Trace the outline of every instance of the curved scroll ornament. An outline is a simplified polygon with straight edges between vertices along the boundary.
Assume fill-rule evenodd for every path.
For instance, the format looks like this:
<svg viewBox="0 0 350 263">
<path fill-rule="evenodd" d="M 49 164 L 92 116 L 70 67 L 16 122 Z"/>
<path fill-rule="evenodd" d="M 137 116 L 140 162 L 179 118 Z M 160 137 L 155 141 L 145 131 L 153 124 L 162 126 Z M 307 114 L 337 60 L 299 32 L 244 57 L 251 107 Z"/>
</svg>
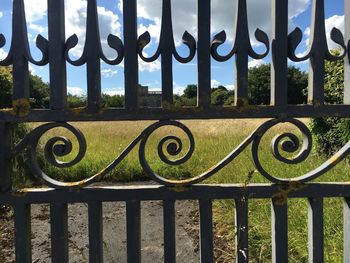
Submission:
<svg viewBox="0 0 350 263">
<path fill-rule="evenodd" d="M 145 48 L 151 41 L 151 37 L 148 31 L 139 36 L 138 41 L 138 52 L 141 59 L 146 62 L 155 62 L 161 54 L 162 56 L 163 63 L 167 63 L 172 60 L 172 55 L 179 63 L 187 63 L 191 61 L 194 57 L 196 52 L 196 41 L 192 35 L 186 31 L 184 33 L 182 37 L 182 43 L 188 47 L 189 53 L 187 56 L 183 57 L 176 50 L 173 32 L 172 20 L 171 1 L 169 0 L 163 0 L 162 5 L 162 21 L 161 26 L 160 41 L 158 47 L 156 51 L 153 55 L 148 57 L 143 54 Z"/>
<path fill-rule="evenodd" d="M 268 172 L 264 167 L 260 159 L 259 152 L 260 145 L 263 138 L 273 127 L 282 123 L 289 123 L 295 126 L 302 134 L 301 138 L 290 132 L 283 133 L 274 137 L 271 143 L 271 150 L 274 157 L 282 163 L 291 165 L 301 163 L 309 157 L 312 147 L 312 137 L 310 131 L 304 123 L 295 119 L 274 119 L 266 122 L 259 127 L 253 132 L 230 153 L 223 159 L 211 168 L 205 172 L 189 179 L 181 180 L 173 180 L 164 178 L 161 174 L 157 174 L 151 167 L 147 160 L 146 154 L 147 144 L 150 137 L 158 130 L 163 127 L 175 127 L 180 129 L 186 135 L 188 142 L 188 148 L 184 149 L 183 142 L 178 136 L 172 135 L 168 135 L 160 139 L 157 146 L 158 156 L 162 162 L 168 165 L 174 166 L 186 163 L 193 155 L 195 148 L 195 139 L 188 127 L 177 121 L 162 121 L 154 123 L 147 128 L 132 141 L 122 152 L 118 157 L 105 168 L 98 173 L 91 176 L 84 180 L 73 182 L 62 182 L 54 179 L 45 173 L 40 166 L 37 153 L 39 142 L 48 131 L 57 128 L 64 128 L 73 134 L 77 140 L 79 149 L 75 157 L 71 161 L 65 162 L 58 160 L 58 157 L 64 157 L 71 153 L 73 148 L 72 142 L 68 138 L 61 136 L 56 136 L 47 140 L 43 148 L 45 160 L 52 165 L 58 168 L 68 168 L 80 162 L 86 154 L 86 141 L 83 134 L 76 128 L 66 123 L 51 123 L 40 126 L 32 131 L 13 149 L 12 157 L 26 148 L 27 159 L 29 168 L 34 176 L 39 179 L 43 179 L 48 186 L 56 188 L 81 188 L 100 180 L 111 171 L 139 144 L 139 160 L 144 171 L 152 180 L 166 186 L 186 186 L 195 184 L 203 181 L 215 174 L 231 162 L 244 150 L 250 145 L 252 145 L 252 154 L 254 163 L 257 170 L 267 179 L 273 183 L 282 183 L 295 182 L 304 183 L 315 179 L 327 172 L 346 157 L 350 152 L 350 141 L 331 158 L 315 169 L 303 175 L 293 178 L 280 178 Z M 285 157 L 283 153 L 297 153 L 291 157 Z M 175 158 L 181 154 L 181 158 Z"/>
<path fill-rule="evenodd" d="M 6 57 L 2 60 L 0 60 L 0 66 L 8 66 L 14 63 L 17 63 L 19 67 L 23 67 L 23 64 L 30 62 L 38 66 L 43 66 L 47 64 L 49 56 L 48 52 L 49 44 L 48 40 L 39 34 L 36 39 L 36 44 L 37 48 L 41 51 L 42 56 L 40 60 L 35 60 L 32 56 L 30 51 L 27 30 L 26 18 L 25 13 L 24 0 L 13 0 L 13 21 L 17 21 L 12 25 L 12 39 L 10 47 L 9 52 Z M 4 35 L 0 33 L 0 48 L 4 47 L 6 43 L 6 39 Z"/>
<path fill-rule="evenodd" d="M 298 164 L 306 160 L 310 155 L 312 148 L 312 136 L 310 131 L 304 123 L 296 119 L 276 119 L 266 122 L 256 130 L 252 147 L 252 152 L 254 163 L 258 171 L 267 179 L 273 183 L 284 183 L 293 182 L 304 183 L 309 182 L 321 176 L 334 167 L 350 153 L 350 142 L 349 142 L 330 158 L 320 166 L 313 170 L 301 176 L 293 178 L 280 178 L 271 174 L 266 170 L 264 168 L 260 160 L 258 151 L 261 140 L 268 130 L 281 123 L 291 123 L 302 133 L 302 143 L 296 135 L 288 132 L 274 137 L 271 144 L 271 150 L 275 158 L 281 162 L 287 164 Z M 293 157 L 287 158 L 281 155 L 280 149 L 287 153 L 298 153 Z"/>
<path fill-rule="evenodd" d="M 328 47 L 326 31 L 325 19 L 325 15 L 324 0 L 313 0 L 313 14 L 318 14 L 313 16 L 313 19 L 310 32 L 310 47 L 307 53 L 300 57 L 295 53 L 297 53 L 297 49 L 302 40 L 302 36 L 303 34 L 301 29 L 297 27 L 289 34 L 288 39 L 288 56 L 292 61 L 297 62 L 307 61 L 305 60 L 311 59 L 311 63 L 315 65 L 319 65 L 324 64 L 324 60 L 335 61 L 342 60 L 346 56 L 347 52 L 347 47 L 345 43 L 344 37 L 341 31 L 336 28 L 332 28 L 330 35 L 331 40 L 333 41 L 341 47 L 342 51 L 339 56 L 332 54 Z"/>
<path fill-rule="evenodd" d="M 40 139 L 49 131 L 56 128 L 63 128 L 69 131 L 74 135 L 78 142 L 79 148 L 77 155 L 71 161 L 65 162 L 59 161 L 56 157 L 63 157 L 69 155 L 72 151 L 73 148 L 72 143 L 68 138 L 61 136 L 57 136 L 49 139 L 44 146 L 44 156 L 46 161 L 57 168 L 66 168 L 71 167 L 81 161 L 85 155 L 87 146 L 85 138 L 81 131 L 66 123 L 49 123 L 38 127 L 29 133 L 15 148 L 13 155 L 17 154 L 25 148 L 28 150 L 26 151 L 28 166 L 33 175 L 38 179 L 43 179 L 48 186 L 58 188 L 84 186 L 89 184 L 96 180 L 96 175 L 86 180 L 70 183 L 66 183 L 58 181 L 52 178 L 45 173 L 40 166 L 38 160 L 38 154 L 37 152 Z"/>
<path fill-rule="evenodd" d="M 234 56 L 235 54 L 239 57 L 238 61 L 243 60 L 247 65 L 240 65 L 238 68 L 242 67 L 247 68 L 248 65 L 248 56 L 255 59 L 261 59 L 265 58 L 268 54 L 270 50 L 269 40 L 266 33 L 259 29 L 255 30 L 255 36 L 256 40 L 263 44 L 265 48 L 265 52 L 259 54 L 255 52 L 252 46 L 249 35 L 248 23 L 247 10 L 247 5 L 246 0 L 238 0 L 237 5 L 236 26 L 235 33 L 235 42 L 233 48 L 227 55 L 223 55 L 219 54 L 218 50 L 220 46 L 224 44 L 226 40 L 226 32 L 222 31 L 215 36 L 212 42 L 211 51 L 213 58 L 218 61 L 223 62 L 228 60 Z"/>
<path fill-rule="evenodd" d="M 169 159 L 164 152 L 164 148 L 166 148 L 167 153 L 172 156 L 177 156 L 182 152 L 183 148 L 183 144 L 180 138 L 176 136 L 166 136 L 159 141 L 158 148 L 158 155 L 163 162 L 169 165 L 179 165 L 184 163 L 188 161 L 191 157 L 194 151 L 195 147 L 195 141 L 193 135 L 189 129 L 184 125 L 178 122 L 174 121 L 167 121 L 163 122 L 159 122 L 151 126 L 145 130 L 143 139 L 140 144 L 139 153 L 139 159 L 142 166 L 145 172 L 155 181 L 161 184 L 170 186 L 177 185 L 181 185 L 194 184 L 202 178 L 194 178 L 186 180 L 181 180 L 175 181 L 166 179 L 154 172 L 151 168 L 148 163 L 145 155 L 147 142 L 150 136 L 158 129 L 165 126 L 172 126 L 180 128 L 187 136 L 189 140 L 189 147 L 185 153 L 183 157 L 173 160 Z"/>
<path fill-rule="evenodd" d="M 85 45 L 81 57 L 76 60 L 72 59 L 69 54 L 70 50 L 77 46 L 78 42 L 78 38 L 76 34 L 73 35 L 68 38 L 66 44 L 65 59 L 71 64 L 75 66 L 80 66 L 86 63 L 89 65 L 100 64 L 99 60 L 101 59 L 107 64 L 111 65 L 115 65 L 120 64 L 124 57 L 124 47 L 122 42 L 120 38 L 114 35 L 110 34 L 107 39 L 107 42 L 110 47 L 117 52 L 117 57 L 111 60 L 106 57 L 102 49 L 101 42 L 99 26 L 98 21 L 97 4 L 96 0 L 88 1 L 87 12 L 86 35 Z"/>
</svg>

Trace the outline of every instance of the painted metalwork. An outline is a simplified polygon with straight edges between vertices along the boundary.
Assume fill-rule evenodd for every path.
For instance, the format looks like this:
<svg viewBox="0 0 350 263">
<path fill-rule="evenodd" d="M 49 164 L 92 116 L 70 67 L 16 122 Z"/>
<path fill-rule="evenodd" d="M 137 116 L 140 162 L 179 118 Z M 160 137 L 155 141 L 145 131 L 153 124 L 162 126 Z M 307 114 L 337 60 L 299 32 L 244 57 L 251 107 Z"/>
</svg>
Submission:
<svg viewBox="0 0 350 263">
<path fill-rule="evenodd" d="M 52 262 L 68 262 L 68 203 L 83 202 L 88 203 L 90 262 L 103 262 L 103 238 L 102 203 L 110 201 L 125 201 L 127 210 L 127 248 L 128 262 L 141 262 L 140 213 L 140 202 L 144 200 L 162 200 L 164 209 L 164 262 L 176 262 L 175 221 L 175 200 L 193 199 L 199 201 L 201 262 L 213 262 L 212 203 L 213 199 L 234 199 L 236 206 L 237 247 L 236 258 L 239 263 L 249 261 L 248 241 L 248 199 L 261 198 L 270 199 L 272 211 L 272 262 L 288 262 L 288 198 L 308 198 L 310 207 L 309 218 L 309 247 L 310 261 L 323 263 L 323 199 L 327 197 L 344 197 L 344 248 L 350 247 L 350 191 L 348 182 L 324 184 L 311 182 L 332 169 L 350 153 L 350 142 L 343 146 L 335 155 L 313 170 L 292 178 L 282 178 L 266 169 L 260 153 L 262 140 L 278 125 L 285 123 L 293 125 L 300 134 L 289 132 L 277 135 L 271 140 L 271 152 L 275 160 L 287 165 L 302 164 L 310 155 L 312 147 L 312 136 L 307 126 L 296 118 L 329 116 L 350 117 L 350 107 L 347 96 L 350 92 L 346 85 L 344 105 L 329 105 L 324 102 L 325 61 L 344 60 L 348 66 L 350 59 L 350 43 L 339 29 L 333 28 L 329 37 L 342 48 L 338 57 L 331 53 L 327 43 L 324 0 L 313 0 L 309 51 L 302 57 L 298 57 L 295 52 L 302 40 L 302 32 L 298 27 L 288 34 L 288 0 L 272 0 L 272 33 L 270 39 L 266 33 L 259 29 L 255 29 L 255 39 L 266 49 L 260 54 L 254 51 L 248 25 L 247 0 L 237 0 L 235 28 L 233 49 L 227 54 L 220 54 L 220 49 L 226 40 L 226 32 L 222 31 L 211 38 L 211 0 L 198 0 L 197 12 L 198 32 L 197 38 L 186 31 L 181 39 L 188 50 L 188 56 L 180 56 L 174 40 L 172 6 L 173 0 L 162 0 L 162 20 L 158 46 L 153 55 L 147 56 L 143 50 L 151 43 L 150 32 L 137 33 L 137 0 L 123 0 L 123 36 L 118 36 L 111 32 L 106 43 L 117 53 L 114 59 L 107 58 L 102 49 L 99 28 L 97 0 L 87 0 L 86 38 L 82 55 L 77 60 L 71 56 L 71 50 L 80 42 L 76 35 L 65 37 L 65 0 L 48 0 L 48 40 L 38 34 L 36 44 L 43 56 L 37 61 L 32 57 L 28 39 L 24 0 L 13 0 L 12 25 L 12 37 L 7 57 L 0 61 L 0 66 L 13 66 L 13 105 L 11 109 L 0 109 L 0 202 L 13 205 L 15 213 L 14 219 L 16 230 L 16 262 L 31 262 L 31 230 L 30 205 L 36 203 L 50 203 Z M 179 121 L 186 119 L 215 119 L 243 118 L 270 118 L 254 131 L 224 158 L 208 170 L 185 180 L 171 180 L 154 171 L 147 157 L 150 137 L 163 127 L 179 128 L 185 136 L 185 141 L 177 135 L 169 134 L 159 140 L 157 146 L 158 157 L 165 164 L 171 166 L 181 165 L 190 160 L 195 150 L 195 139 L 189 128 Z M 72 125 L 71 121 L 115 121 L 119 120 L 157 120 L 136 137 L 109 165 L 99 172 L 77 182 L 64 182 L 46 173 L 38 159 L 41 150 L 47 163 L 60 169 L 77 165 L 84 157 L 87 150 L 87 143 L 83 133 Z M 249 147 L 257 171 L 272 184 L 261 185 L 199 185 L 228 165 Z M 121 163 L 138 145 L 138 160 L 149 178 L 162 186 L 99 187 L 93 184 L 101 180 Z M 178 107 L 173 104 L 173 62 L 190 63 L 197 59 L 198 85 L 198 101 L 196 107 Z M 216 107 L 211 104 L 211 61 L 225 62 L 235 57 L 235 101 L 232 107 Z M 271 56 L 271 105 L 250 105 L 248 101 L 248 60 L 253 59 L 261 59 Z M 162 83 L 162 106 L 157 108 L 142 108 L 138 106 L 139 60 L 149 64 L 160 59 Z M 124 62 L 125 108 L 101 108 L 101 65 L 102 61 L 113 67 Z M 310 60 L 310 73 L 308 105 L 289 105 L 287 93 L 288 88 L 287 77 L 288 59 L 297 62 Z M 31 109 L 29 101 L 29 62 L 38 66 L 50 65 L 50 109 Z M 67 63 L 77 67 L 86 65 L 87 101 L 86 107 L 77 109 L 67 109 Z M 11 161 L 17 154 L 24 154 L 30 171 L 38 179 L 51 188 L 11 190 Z M 9 124 L 20 122 L 47 122 L 30 131 L 17 145 L 11 139 Z M 50 137 L 50 131 L 57 128 L 64 129 L 75 137 L 78 151 L 71 160 L 61 161 L 73 152 L 73 141 L 63 135 Z M 346 22 L 350 14 L 349 0 L 345 0 Z M 344 249 L 344 262 L 350 261 L 350 249 Z M 0 32 L 0 47 L 5 46 L 7 40 Z M 347 23 L 345 32 L 350 32 Z"/>
<path fill-rule="evenodd" d="M 350 153 L 350 142 L 343 147 L 328 160 L 319 167 L 303 175 L 293 178 L 279 178 L 265 169 L 260 159 L 259 149 L 261 149 L 260 144 L 266 133 L 275 126 L 284 123 L 289 123 L 295 126 L 301 133 L 302 137 L 300 138 L 295 134 L 289 132 L 277 135 L 272 139 L 271 146 L 271 151 L 276 160 L 285 164 L 296 164 L 301 163 L 309 157 L 312 149 L 312 135 L 308 128 L 302 121 L 295 119 L 274 119 L 266 122 L 259 127 L 253 132 L 239 145 L 223 159 L 208 170 L 199 175 L 183 180 L 177 180 L 165 179 L 162 175 L 155 172 L 147 160 L 146 151 L 148 138 L 157 130 L 163 127 L 173 126 L 179 128 L 186 134 L 188 141 L 188 149 L 183 149 L 183 143 L 180 137 L 172 135 L 168 135 L 160 139 L 157 146 L 158 156 L 163 163 L 172 166 L 180 165 L 186 162 L 191 158 L 195 148 L 195 140 L 190 130 L 183 124 L 177 121 L 163 121 L 157 122 L 149 126 L 132 141 L 122 152 L 118 157 L 105 168 L 99 172 L 81 181 L 67 183 L 55 180 L 45 173 L 39 164 L 37 151 L 40 150 L 39 141 L 43 138 L 47 140 L 43 148 L 45 160 L 50 164 L 58 168 L 66 168 L 75 165 L 83 159 L 85 155 L 87 147 L 85 138 L 82 132 L 67 123 L 50 123 L 39 126 L 29 133 L 19 144 L 15 146 L 12 152 L 12 157 L 26 149 L 26 157 L 28 161 L 28 166 L 35 177 L 39 179 L 43 179 L 48 186 L 55 188 L 75 188 L 84 187 L 103 179 L 103 177 L 114 169 L 118 169 L 117 165 L 139 144 L 139 161 L 144 171 L 151 179 L 160 184 L 167 186 L 187 186 L 202 182 L 218 172 L 232 161 L 244 151 L 250 144 L 253 161 L 257 170 L 267 179 L 273 183 L 285 183 L 292 182 L 305 183 L 316 179 L 334 167 Z M 61 136 L 51 138 L 47 138 L 46 133 L 51 130 L 58 127 L 64 128 L 73 133 L 78 143 L 78 152 L 72 161 L 66 162 L 61 162 L 57 158 L 69 155 L 73 148 L 72 143 L 68 138 Z M 287 154 L 296 153 L 295 156 L 285 157 L 286 152 Z M 175 159 L 178 156 L 182 157 Z"/>
<path fill-rule="evenodd" d="M 36 44 L 42 54 L 42 59 L 36 60 L 32 57 L 28 41 L 24 4 L 24 0 L 13 0 L 13 21 L 11 45 L 7 57 L 0 61 L 0 65 L 13 67 L 14 83 L 13 109 L 0 109 L 0 118 L 7 122 L 76 121 L 150 120 L 169 119 L 255 118 L 306 117 L 338 116 L 349 117 L 350 104 L 331 105 L 324 103 L 324 74 L 325 60 L 333 61 L 344 59 L 349 62 L 348 41 L 339 29 L 333 28 L 330 35 L 331 40 L 341 47 L 341 54 L 337 56 L 333 55 L 328 47 L 324 20 L 325 16 L 324 0 L 314 0 L 312 12 L 310 50 L 302 57 L 296 56 L 296 50 L 302 39 L 302 31 L 296 27 L 288 36 L 288 0 L 272 1 L 272 34 L 270 40 L 266 33 L 259 29 L 255 29 L 255 38 L 266 50 L 260 55 L 253 49 L 249 33 L 246 0 L 237 0 L 235 28 L 233 49 L 227 54 L 220 54 L 219 50 L 226 40 L 225 30 L 211 37 L 210 12 L 211 0 L 198 1 L 198 34 L 197 39 L 185 30 L 182 41 L 188 47 L 188 54 L 183 57 L 178 52 L 174 41 L 172 7 L 172 1 L 162 0 L 162 20 L 158 47 L 153 55 L 148 56 L 143 52 L 152 39 L 148 31 L 137 36 L 137 0 L 126 1 L 123 5 L 124 36 L 116 36 L 113 31 L 107 38 L 107 44 L 116 52 L 116 57 L 112 59 L 106 57 L 102 49 L 96 0 L 87 1 L 86 37 L 83 54 L 77 59 L 71 57 L 70 52 L 77 44 L 79 40 L 76 35 L 68 36 L 66 41 L 64 25 L 64 1 L 48 0 L 48 22 L 49 40 L 38 34 Z M 225 107 L 214 107 L 210 102 L 211 82 L 211 60 L 226 61 L 235 56 L 235 102 L 233 106 Z M 138 58 L 148 64 L 160 59 L 161 69 L 162 106 L 158 108 L 140 108 L 137 101 L 138 71 Z M 249 105 L 248 100 L 248 87 L 247 83 L 249 59 L 261 59 L 271 55 L 272 63 L 271 101 L 270 105 Z M 196 59 L 198 67 L 198 102 L 196 107 L 178 107 L 173 104 L 173 62 L 177 61 L 184 64 L 193 63 Z M 101 91 L 101 80 L 100 71 L 101 61 L 114 66 L 125 63 L 125 108 L 102 108 L 100 103 Z M 287 58 L 297 62 L 310 60 L 310 80 L 307 105 L 287 105 Z M 31 109 L 28 102 L 29 96 L 28 63 L 40 66 L 50 65 L 50 109 Z M 78 110 L 67 108 L 66 62 L 75 66 L 87 66 L 87 106 Z M 8 41 L 0 32 L 0 48 Z"/>
</svg>

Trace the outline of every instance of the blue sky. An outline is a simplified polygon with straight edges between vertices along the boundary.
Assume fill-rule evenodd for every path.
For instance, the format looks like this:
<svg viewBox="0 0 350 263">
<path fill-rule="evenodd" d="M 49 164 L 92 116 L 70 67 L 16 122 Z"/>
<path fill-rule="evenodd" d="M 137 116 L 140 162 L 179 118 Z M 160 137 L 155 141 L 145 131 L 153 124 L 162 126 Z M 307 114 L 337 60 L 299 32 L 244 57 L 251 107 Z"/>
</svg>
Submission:
<svg viewBox="0 0 350 263">
<path fill-rule="evenodd" d="M 123 30 L 121 4 L 119 0 L 98 0 L 98 6 L 102 43 L 105 54 L 109 57 L 113 57 L 115 53 L 105 44 L 108 33 L 112 33 L 122 38 Z M 187 30 L 196 38 L 197 31 L 196 22 L 196 0 L 173 0 L 173 17 L 175 41 L 180 53 L 186 53 L 186 49 L 180 43 L 183 32 Z M 138 12 L 139 34 L 144 33 L 146 29 L 151 33 L 152 39 L 151 45 L 144 51 L 150 56 L 156 48 L 159 37 L 161 18 L 161 0 L 138 0 Z M 228 41 L 221 50 L 223 54 L 230 49 L 234 40 L 233 31 L 236 0 L 229 1 L 225 0 L 212 0 L 212 35 L 222 30 L 227 30 Z M 40 53 L 34 44 L 36 36 L 40 33 L 47 38 L 47 31 L 46 0 L 25 0 L 29 40 L 33 56 L 39 59 Z M 86 15 L 86 0 L 66 0 L 66 21 L 66 32 L 68 37 L 74 33 L 78 35 L 80 40 L 78 46 L 70 53 L 74 57 L 78 57 L 81 53 L 84 43 Z M 311 0 L 290 0 L 289 12 L 290 24 L 289 29 L 293 30 L 297 25 L 304 32 L 303 41 L 298 50 L 300 54 L 306 51 L 311 16 Z M 254 30 L 258 27 L 270 36 L 271 26 L 270 18 L 271 8 L 270 0 L 247 0 L 248 6 L 250 33 L 253 37 Z M 102 63 L 102 88 L 104 93 L 113 94 L 124 94 L 124 71 L 123 64 L 114 67 Z M 197 83 L 196 58 L 186 65 L 174 62 L 174 93 L 180 93 L 187 84 Z M 344 2 L 340 0 L 325 0 L 326 8 L 326 28 L 328 33 L 335 26 L 344 32 Z M 212 85 L 216 86 L 220 84 L 232 89 L 234 88 L 233 58 L 229 61 L 224 63 L 212 62 Z M 146 63 L 140 61 L 140 83 L 149 86 L 151 90 L 160 90 L 160 62 Z M 0 33 L 4 34 L 7 39 L 7 44 L 0 52 L 0 59 L 4 58 L 11 42 L 11 12 L 12 0 L 0 0 Z M 79 67 L 68 66 L 68 92 L 82 96 L 86 91 L 86 85 L 85 66 Z M 44 81 L 48 82 L 48 66 L 38 67 L 31 65 L 30 69 L 33 73 L 42 77 Z M 257 51 L 263 51 L 262 47 L 252 38 L 252 44 Z M 261 61 L 250 61 L 250 66 L 268 62 L 269 57 Z M 303 70 L 307 70 L 309 64 L 304 62 L 296 65 Z M 330 48 L 336 47 L 334 43 L 329 42 Z"/>
</svg>

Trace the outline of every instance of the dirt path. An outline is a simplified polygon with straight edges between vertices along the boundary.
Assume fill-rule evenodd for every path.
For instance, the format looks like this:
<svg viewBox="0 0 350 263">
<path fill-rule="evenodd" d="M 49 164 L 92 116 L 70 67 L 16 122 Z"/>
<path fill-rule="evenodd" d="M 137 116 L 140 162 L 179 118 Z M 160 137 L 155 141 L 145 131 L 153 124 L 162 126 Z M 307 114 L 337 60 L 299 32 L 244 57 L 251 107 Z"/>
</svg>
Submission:
<svg viewBox="0 0 350 263">
<path fill-rule="evenodd" d="M 141 252 L 142 262 L 149 263 L 163 262 L 163 210 L 160 202 L 155 201 L 141 202 L 141 218 L 142 222 L 141 235 Z M 104 238 L 104 258 L 105 262 L 126 262 L 126 227 L 125 202 L 115 202 L 113 203 L 104 203 L 103 208 Z M 190 201 L 176 202 L 177 262 L 199 262 L 199 256 L 195 245 L 196 241 L 187 234 L 198 231 L 198 225 L 194 224 L 190 216 L 191 212 L 196 209 L 195 203 Z M 85 204 L 71 204 L 69 208 L 69 252 L 70 262 L 77 263 L 88 262 L 88 239 L 87 216 L 87 208 Z M 32 232 L 33 262 L 38 263 L 44 263 L 51 262 L 50 255 L 50 238 L 49 205 L 32 205 Z M 13 225 L 11 221 L 5 222 L 4 218 L 0 224 L 1 232 L 0 236 L 1 240 L 0 254 L 2 258 L 6 258 L 5 262 L 14 262 L 13 250 L 10 249 L 13 237 Z"/>
</svg>

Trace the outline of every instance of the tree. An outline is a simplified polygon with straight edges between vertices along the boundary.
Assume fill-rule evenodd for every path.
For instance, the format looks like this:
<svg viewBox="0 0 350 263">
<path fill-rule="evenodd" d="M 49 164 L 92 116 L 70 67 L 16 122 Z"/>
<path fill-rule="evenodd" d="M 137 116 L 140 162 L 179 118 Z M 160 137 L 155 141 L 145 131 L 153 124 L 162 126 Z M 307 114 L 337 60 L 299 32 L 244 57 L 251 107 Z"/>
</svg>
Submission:
<svg viewBox="0 0 350 263">
<path fill-rule="evenodd" d="M 36 108 L 49 108 L 49 96 L 50 94 L 49 85 L 46 83 L 38 76 L 30 74 L 29 77 L 29 82 L 31 107 Z M 13 83 L 12 78 L 12 67 L 0 67 L 0 108 L 8 108 L 12 106 Z"/>
<path fill-rule="evenodd" d="M 106 94 L 102 94 L 101 98 L 102 106 L 106 108 L 113 107 L 121 108 L 124 107 L 124 96 L 118 95 L 113 95 L 113 96 Z"/>
<path fill-rule="evenodd" d="M 249 85 L 248 91 L 249 103 L 251 104 L 258 105 L 262 104 L 266 105 L 270 104 L 270 64 L 262 64 L 262 65 L 249 69 L 248 80 L 248 87 Z"/>
<path fill-rule="evenodd" d="M 68 94 L 67 99 L 69 109 L 70 108 L 76 108 L 85 107 L 86 105 L 86 97 L 81 97 L 76 95 Z"/>
<path fill-rule="evenodd" d="M 229 93 L 226 88 L 222 86 L 224 88 L 220 88 L 212 89 L 211 98 L 212 105 L 213 104 L 217 106 L 223 106 L 229 97 Z"/>
<path fill-rule="evenodd" d="M 184 91 L 184 97 L 191 99 L 192 98 L 196 98 L 197 96 L 197 85 L 191 84 L 189 86 L 188 84 Z"/>
<path fill-rule="evenodd" d="M 42 80 L 39 76 L 30 74 L 29 79 L 30 90 L 31 106 L 33 108 L 49 108 L 49 100 L 50 92 L 49 85 Z"/>
<path fill-rule="evenodd" d="M 12 104 L 12 69 L 9 67 L 0 67 L 0 108 L 10 108 Z"/>
<path fill-rule="evenodd" d="M 288 82 L 288 89 L 287 93 L 288 97 L 288 103 L 291 104 L 306 104 L 307 102 L 307 96 L 308 78 L 308 74 L 293 66 L 289 66 L 288 69 L 288 74 L 287 78 Z"/>
<path fill-rule="evenodd" d="M 0 109 L 12 107 L 12 92 L 13 88 L 12 67 L 4 67 L 0 66 Z M 24 184 L 29 178 L 27 169 L 25 165 L 25 159 L 23 154 L 19 154 L 11 161 L 12 168 L 13 174 L 11 174 L 12 184 L 13 188 L 23 188 Z M 9 144 L 14 144 L 23 139 L 28 132 L 26 123 L 11 123 L 9 125 L 11 137 L 11 143 Z M 4 207 L 0 207 L 0 213 L 2 208 Z"/>
<path fill-rule="evenodd" d="M 248 92 L 249 100 L 250 104 L 259 105 L 269 105 L 271 96 L 270 92 L 271 92 L 270 86 L 271 84 L 271 64 L 262 64 L 262 65 L 249 69 L 248 84 Z M 288 102 L 290 104 L 303 104 L 307 102 L 307 97 L 308 75 L 304 72 L 297 68 L 293 66 L 288 66 L 288 73 L 287 77 L 288 81 L 288 92 L 287 90 Z"/>
</svg>

